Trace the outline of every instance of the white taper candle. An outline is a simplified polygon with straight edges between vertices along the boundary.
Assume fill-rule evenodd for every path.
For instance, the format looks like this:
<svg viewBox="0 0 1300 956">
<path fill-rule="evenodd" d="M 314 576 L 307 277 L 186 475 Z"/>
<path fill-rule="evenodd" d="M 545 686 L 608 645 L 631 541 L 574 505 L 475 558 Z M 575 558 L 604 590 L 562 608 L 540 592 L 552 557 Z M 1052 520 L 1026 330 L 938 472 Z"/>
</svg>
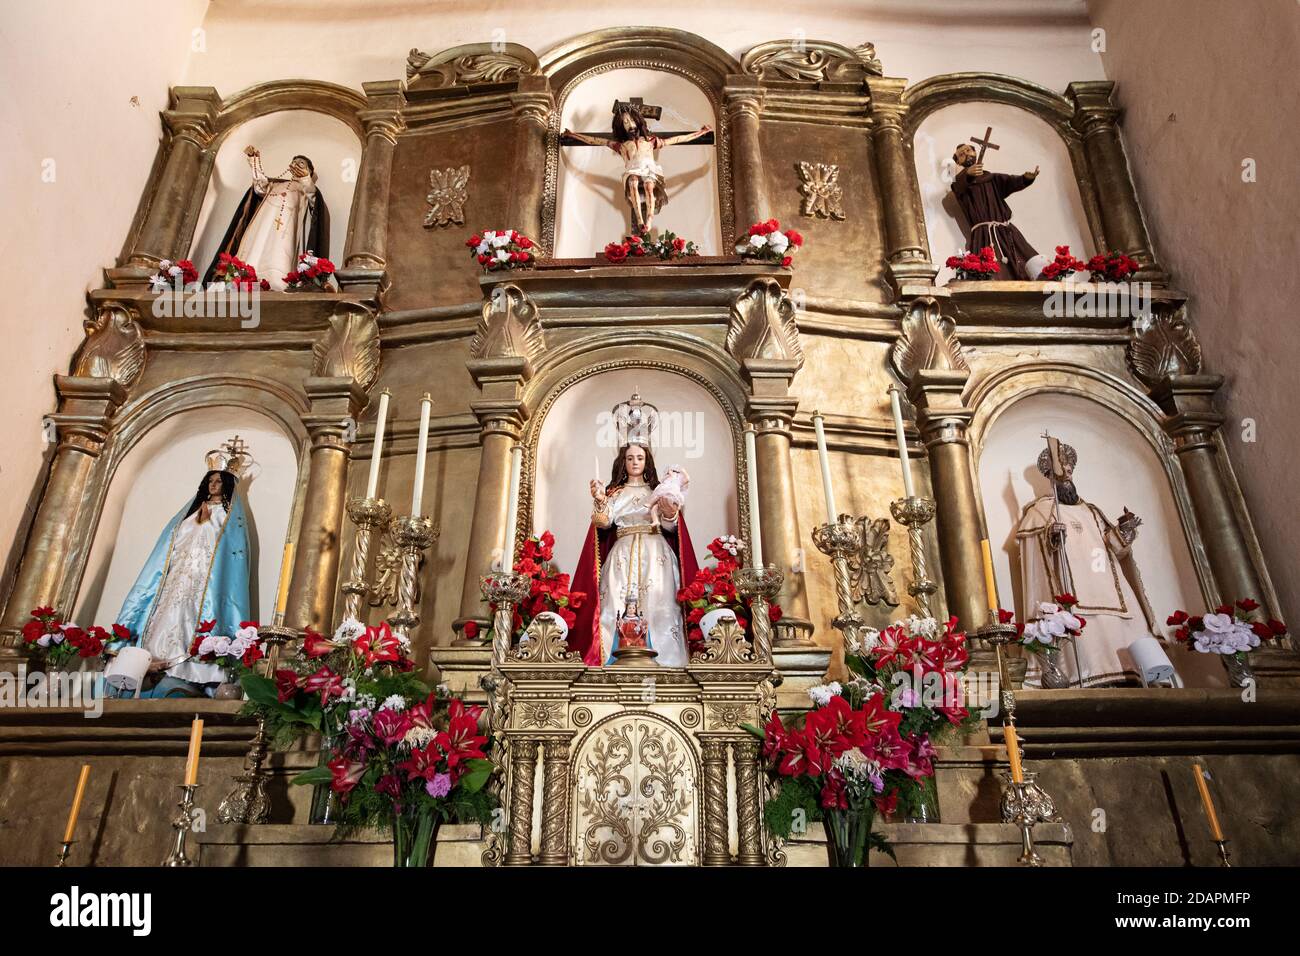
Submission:
<svg viewBox="0 0 1300 956">
<path fill-rule="evenodd" d="M 911 472 L 904 425 L 899 397 L 900 389 L 898 385 L 894 384 L 889 387 L 891 407 L 893 417 L 906 497 L 915 497 L 915 492 Z"/>
<path fill-rule="evenodd" d="M 814 427 L 824 493 L 826 503 L 828 523 L 835 524 L 838 519 L 838 514 L 832 482 L 824 429 L 824 420 L 819 411 L 815 411 L 812 417 Z"/>
<path fill-rule="evenodd" d="M 744 430 L 744 438 L 746 465 L 747 492 L 749 501 L 749 534 L 751 551 L 750 560 L 750 567 L 763 567 L 761 532 L 761 518 L 758 492 L 756 458 L 756 433 L 751 425 Z"/>
<path fill-rule="evenodd" d="M 508 510 L 502 546 L 502 569 L 507 572 L 513 571 L 514 563 L 514 545 L 516 534 L 518 511 L 518 505 L 523 449 L 520 444 L 511 447 L 511 463 L 508 493 Z"/>
<path fill-rule="evenodd" d="M 384 389 L 380 394 L 378 413 L 367 485 L 366 496 L 370 500 L 376 497 L 380 462 L 382 455 L 382 448 L 390 397 L 389 389 Z"/>
<path fill-rule="evenodd" d="M 428 442 L 428 434 L 432 401 L 429 393 L 425 393 L 421 400 L 421 410 L 414 482 L 412 495 L 411 514 L 415 516 L 421 515 L 422 502 Z"/>
</svg>

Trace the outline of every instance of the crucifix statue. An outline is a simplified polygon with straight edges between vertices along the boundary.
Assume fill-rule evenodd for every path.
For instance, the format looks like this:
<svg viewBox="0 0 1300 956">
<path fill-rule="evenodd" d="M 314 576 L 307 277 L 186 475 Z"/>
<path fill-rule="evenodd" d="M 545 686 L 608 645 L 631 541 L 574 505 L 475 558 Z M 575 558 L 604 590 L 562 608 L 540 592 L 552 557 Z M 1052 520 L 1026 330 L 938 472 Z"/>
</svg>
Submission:
<svg viewBox="0 0 1300 956">
<path fill-rule="evenodd" d="M 969 227 L 968 249 L 974 252 L 985 246 L 993 249 L 1006 279 L 1035 280 L 1048 261 L 1036 252 L 1016 226 L 1011 223 L 1011 209 L 1006 202 L 1006 197 L 1031 185 L 1040 173 L 1038 167 L 1021 175 L 985 172 L 983 158 L 987 149 L 999 150 L 1001 146 L 991 141 L 992 128 L 988 127 L 983 138 L 971 137 L 970 142 L 959 144 L 952 157 L 961 168 L 952 184 L 952 190 Z"/>
<path fill-rule="evenodd" d="M 710 146 L 714 141 L 711 128 L 706 125 L 696 131 L 651 133 L 647 125 L 647 118 L 658 119 L 663 111 L 661 107 L 644 103 L 639 96 L 626 101 L 615 100 L 612 109 L 612 137 L 596 133 L 579 133 L 565 129 L 561 137 L 561 146 L 606 146 L 620 155 L 624 162 L 622 181 L 626 199 L 631 210 L 633 232 L 647 235 L 652 227 L 654 216 L 667 202 L 663 170 L 657 161 L 658 150 L 666 146 L 689 143 Z"/>
</svg>

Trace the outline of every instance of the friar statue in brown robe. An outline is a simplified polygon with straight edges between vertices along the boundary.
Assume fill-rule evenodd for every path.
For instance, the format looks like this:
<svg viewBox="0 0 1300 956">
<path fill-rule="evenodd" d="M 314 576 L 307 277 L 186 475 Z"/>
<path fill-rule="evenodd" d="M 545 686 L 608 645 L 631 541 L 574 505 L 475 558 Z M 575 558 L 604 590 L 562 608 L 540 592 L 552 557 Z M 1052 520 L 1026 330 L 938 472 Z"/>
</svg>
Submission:
<svg viewBox="0 0 1300 956">
<path fill-rule="evenodd" d="M 977 159 L 974 147 L 964 142 L 954 151 L 953 158 L 960 168 L 951 188 L 970 229 L 968 245 L 970 251 L 977 252 L 984 247 L 992 248 L 999 263 L 1000 270 L 999 279 L 1035 280 L 1049 260 L 1040 256 L 1011 221 L 1012 213 L 1005 197 L 1030 186 L 1038 176 L 1038 167 L 1019 175 L 987 172 Z"/>
</svg>

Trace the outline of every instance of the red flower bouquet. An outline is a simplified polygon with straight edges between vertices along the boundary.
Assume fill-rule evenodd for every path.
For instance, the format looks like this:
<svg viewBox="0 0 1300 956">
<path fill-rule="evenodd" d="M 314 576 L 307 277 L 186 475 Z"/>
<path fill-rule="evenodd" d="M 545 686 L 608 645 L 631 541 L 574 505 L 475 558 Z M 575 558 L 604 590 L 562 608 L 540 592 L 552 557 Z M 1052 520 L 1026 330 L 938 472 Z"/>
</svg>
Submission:
<svg viewBox="0 0 1300 956">
<path fill-rule="evenodd" d="M 110 631 L 95 625 L 85 628 L 62 621 L 52 607 L 40 607 L 30 611 L 31 619 L 22 628 L 22 638 L 25 645 L 34 652 L 41 655 L 47 668 L 58 670 L 65 668 L 75 659 L 85 660 L 102 657 L 110 643 L 117 641 L 128 641 L 131 637 L 129 630 L 120 624 L 113 624 Z"/>
<path fill-rule="evenodd" d="M 685 584 L 676 594 L 686 616 L 688 651 L 692 657 L 699 650 L 704 639 L 700 624 L 705 614 L 718 609 L 729 609 L 736 615 L 737 623 L 748 635 L 750 631 L 751 609 L 749 603 L 739 595 L 733 580 L 733 575 L 740 565 L 740 557 L 745 545 L 734 536 L 728 535 L 712 539 L 707 548 L 715 564 L 699 568 L 693 580 Z M 780 605 L 770 604 L 769 619 L 774 623 L 782 617 Z"/>
<path fill-rule="evenodd" d="M 330 288 L 330 282 L 336 268 L 334 264 L 326 258 L 317 256 L 310 251 L 300 255 L 297 268 L 284 277 L 288 291 L 315 290 L 326 290 Z"/>
<path fill-rule="evenodd" d="M 537 536 L 533 536 L 525 541 L 519 557 L 514 566 L 514 572 L 530 576 L 530 592 L 514 609 L 512 643 L 520 637 L 534 618 L 544 612 L 555 612 L 570 629 L 576 621 L 576 613 L 588 596 L 583 592 L 570 592 L 570 574 L 559 571 L 553 561 L 554 535 L 548 530 Z M 485 633 L 486 640 L 493 640 L 492 628 Z M 466 630 L 467 637 L 478 636 L 477 624 L 472 634 Z M 496 604 L 489 604 L 490 611 L 495 616 Z"/>
<path fill-rule="evenodd" d="M 213 284 L 226 286 L 238 291 L 250 291 L 254 289 L 266 290 L 270 287 L 266 280 L 258 278 L 256 271 L 252 266 L 235 257 L 223 252 L 219 254 L 217 266 L 213 274 Z"/>
<path fill-rule="evenodd" d="M 233 637 L 213 634 L 216 621 L 210 620 L 201 623 L 189 649 L 190 657 L 204 663 L 213 663 L 225 669 L 241 673 L 251 668 L 265 657 L 265 646 L 260 634 L 260 625 L 256 622 L 242 622 Z"/>
<path fill-rule="evenodd" d="M 1135 260 L 1124 254 L 1116 251 L 1112 251 L 1108 253 L 1096 255 L 1089 260 L 1086 267 L 1091 273 L 1091 281 L 1098 282 L 1122 282 L 1138 271 L 1139 265 Z"/>
<path fill-rule="evenodd" d="M 149 278 L 150 291 L 159 293 L 173 290 L 179 292 L 199 281 L 199 275 L 191 260 L 180 260 L 174 263 L 165 259 L 159 262 L 159 272 Z"/>
<path fill-rule="evenodd" d="M 1068 245 L 1056 247 L 1056 256 L 1042 271 L 1039 278 L 1050 281 L 1063 280 L 1068 278 L 1074 274 L 1088 269 L 1088 265 L 1072 255 Z"/>
<path fill-rule="evenodd" d="M 801 234 L 791 228 L 782 232 L 778 219 L 769 220 L 751 225 L 745 238 L 738 242 L 735 248 L 739 256 L 777 263 L 785 267 L 791 267 L 794 254 L 802 247 L 804 240 Z"/>
<path fill-rule="evenodd" d="M 534 242 L 526 236 L 512 229 L 498 231 L 488 230 L 472 235 L 465 243 L 472 255 L 485 272 L 531 267 L 536 261 L 536 247 Z"/>
<path fill-rule="evenodd" d="M 608 243 L 602 252 L 606 260 L 618 265 L 633 259 L 652 258 L 667 261 L 699 254 L 696 244 L 665 230 L 656 239 L 640 234 L 625 236 L 621 241 Z"/>
<path fill-rule="evenodd" d="M 980 249 L 978 253 L 967 253 L 961 256 L 950 256 L 945 263 L 946 267 L 954 270 L 958 280 L 969 281 L 981 281 L 993 279 L 1000 270 L 993 248 L 987 246 Z"/>
</svg>

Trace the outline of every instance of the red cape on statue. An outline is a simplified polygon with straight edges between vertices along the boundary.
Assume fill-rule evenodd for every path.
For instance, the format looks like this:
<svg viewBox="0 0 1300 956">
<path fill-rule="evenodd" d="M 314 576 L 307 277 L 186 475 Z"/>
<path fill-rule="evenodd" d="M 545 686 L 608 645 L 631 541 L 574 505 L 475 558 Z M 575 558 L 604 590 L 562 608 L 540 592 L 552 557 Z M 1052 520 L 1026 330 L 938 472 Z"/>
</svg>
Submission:
<svg viewBox="0 0 1300 956">
<path fill-rule="evenodd" d="M 596 548 L 599 547 L 600 563 L 603 568 L 616 538 L 613 528 L 597 529 L 593 523 L 589 526 L 577 568 L 571 579 L 570 590 L 587 593 L 587 599 L 576 612 L 576 620 L 568 635 L 569 650 L 580 653 L 588 666 L 598 666 L 604 663 L 601 659 L 601 644 L 598 634 L 598 624 L 600 617 L 600 592 L 596 574 Z M 698 566 L 684 516 L 679 514 L 676 532 L 664 529 L 662 534 L 678 559 L 681 586 L 684 587 L 694 580 Z"/>
</svg>

